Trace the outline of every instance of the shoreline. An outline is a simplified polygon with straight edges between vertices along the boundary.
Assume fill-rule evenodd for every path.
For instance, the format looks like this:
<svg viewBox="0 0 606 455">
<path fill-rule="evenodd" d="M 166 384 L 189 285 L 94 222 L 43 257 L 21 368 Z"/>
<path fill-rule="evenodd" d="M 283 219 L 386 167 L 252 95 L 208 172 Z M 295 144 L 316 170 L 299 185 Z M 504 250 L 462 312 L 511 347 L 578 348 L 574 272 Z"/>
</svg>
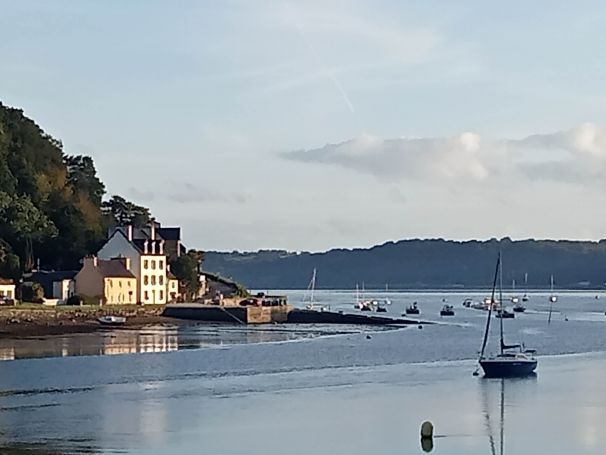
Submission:
<svg viewBox="0 0 606 455">
<path fill-rule="evenodd" d="M 160 315 L 165 306 L 151 307 L 146 307 L 134 306 L 88 307 L 84 306 L 72 307 L 49 307 L 31 308 L 8 307 L 0 308 L 0 339 L 15 339 L 40 336 L 59 335 L 66 335 L 76 333 L 89 333 L 108 328 L 98 323 L 97 318 L 107 315 L 123 316 L 127 318 L 125 324 L 120 327 L 129 328 L 139 328 L 146 325 L 159 324 L 180 324 L 184 322 Z"/>
</svg>

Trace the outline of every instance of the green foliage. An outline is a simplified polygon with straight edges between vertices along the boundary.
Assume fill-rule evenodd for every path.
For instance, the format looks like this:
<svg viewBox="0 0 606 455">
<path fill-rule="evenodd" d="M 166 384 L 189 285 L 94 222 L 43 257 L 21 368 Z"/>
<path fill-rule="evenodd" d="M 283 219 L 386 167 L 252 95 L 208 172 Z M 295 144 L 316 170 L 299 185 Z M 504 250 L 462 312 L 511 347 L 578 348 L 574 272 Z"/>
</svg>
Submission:
<svg viewBox="0 0 606 455">
<path fill-rule="evenodd" d="M 204 256 L 203 252 L 191 249 L 185 254 L 173 259 L 170 264 L 171 271 L 177 278 L 181 282 L 185 284 L 187 292 L 186 299 L 191 299 L 198 291 L 200 287 L 200 283 L 199 279 L 200 275 L 200 267 Z"/>
<path fill-rule="evenodd" d="M 11 246 L 4 240 L 0 239 L 0 277 L 18 279 L 20 275 L 20 261 L 19 256 L 14 253 Z"/>
<path fill-rule="evenodd" d="M 22 301 L 26 302 L 41 303 L 44 301 L 44 290 L 41 284 L 37 283 L 33 283 L 30 285 L 24 285 L 22 288 Z"/>
<path fill-rule="evenodd" d="M 385 289 L 386 284 L 392 289 L 487 288 L 491 286 L 497 252 L 502 250 L 504 261 L 503 278 L 504 286 L 510 287 L 514 279 L 520 294 L 524 293 L 524 276 L 528 273 L 528 287 L 548 289 L 552 273 L 557 287 L 573 289 L 603 289 L 606 284 L 606 240 L 596 241 L 513 240 L 505 238 L 482 241 L 452 241 L 440 239 L 414 239 L 389 242 L 366 249 L 336 249 L 319 253 L 302 252 L 298 254 L 285 251 L 261 251 L 254 253 L 233 253 L 206 252 L 205 269 L 226 276 L 233 276 L 252 289 L 306 289 L 315 267 L 318 273 L 317 287 L 327 289 L 355 289 L 356 285 L 365 284 L 366 289 Z"/>
<path fill-rule="evenodd" d="M 244 298 L 250 297 L 251 294 L 250 293 L 246 287 L 239 283 L 237 283 L 237 290 L 235 294 L 237 296 L 235 297 Z"/>
<path fill-rule="evenodd" d="M 26 270 L 32 267 L 34 259 L 39 259 L 42 267 L 55 269 L 78 268 L 80 259 L 84 256 L 97 251 L 105 239 L 108 226 L 124 221 L 131 221 L 140 226 L 150 219 L 149 210 L 116 196 L 104 203 L 105 186 L 98 177 L 92 158 L 80 155 L 69 156 L 63 153 L 62 143 L 47 134 L 20 110 L 6 107 L 0 103 L 0 221 L 0 275 L 16 276 L 16 269 Z"/>
<path fill-rule="evenodd" d="M 148 224 L 151 218 L 150 212 L 148 208 L 140 206 L 126 200 L 120 196 L 114 195 L 107 201 L 103 202 L 101 206 L 107 222 L 110 226 L 114 226 L 131 224 L 135 227 L 141 227 Z"/>
</svg>

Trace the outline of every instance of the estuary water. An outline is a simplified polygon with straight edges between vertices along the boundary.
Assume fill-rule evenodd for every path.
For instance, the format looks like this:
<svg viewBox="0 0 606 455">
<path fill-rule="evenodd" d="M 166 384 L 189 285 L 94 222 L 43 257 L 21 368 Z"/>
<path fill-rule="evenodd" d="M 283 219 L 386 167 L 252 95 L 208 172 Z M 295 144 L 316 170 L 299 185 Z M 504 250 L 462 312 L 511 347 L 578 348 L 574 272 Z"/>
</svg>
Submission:
<svg viewBox="0 0 606 455">
<path fill-rule="evenodd" d="M 0 453 L 56 454 L 95 453 L 164 454 L 187 453 L 246 454 L 310 454 L 425 453 L 417 436 L 422 420 L 432 420 L 436 429 L 432 453 L 453 454 L 604 453 L 606 435 L 600 431 L 606 408 L 602 384 L 606 369 L 606 299 L 591 293 L 560 293 L 549 324 L 547 294 L 531 294 L 527 312 L 505 322 L 507 340 L 524 342 L 541 353 L 537 377 L 523 380 L 487 380 L 472 375 L 487 313 L 461 307 L 465 297 L 483 298 L 486 293 L 366 293 L 367 298 L 390 299 L 387 315 L 398 316 L 410 302 L 418 301 L 422 318 L 438 324 L 392 330 L 361 327 L 281 326 L 246 328 L 235 326 L 180 326 L 23 340 L 3 340 L 2 348 L 9 353 L 11 341 L 20 347 L 4 357 L 18 359 L 0 362 Z M 353 311 L 354 295 L 350 292 L 316 292 L 316 300 L 338 310 Z M 442 319 L 438 314 L 444 300 L 455 306 L 456 316 Z M 304 293 L 288 291 L 291 303 L 303 302 Z"/>
</svg>

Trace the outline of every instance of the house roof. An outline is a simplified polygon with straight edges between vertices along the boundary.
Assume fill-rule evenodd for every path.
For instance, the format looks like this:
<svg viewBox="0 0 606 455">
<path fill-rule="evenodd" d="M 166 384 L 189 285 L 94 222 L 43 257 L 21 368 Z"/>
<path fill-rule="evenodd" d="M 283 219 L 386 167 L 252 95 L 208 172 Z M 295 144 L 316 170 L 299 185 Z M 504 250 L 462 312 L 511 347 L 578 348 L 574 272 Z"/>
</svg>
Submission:
<svg viewBox="0 0 606 455">
<path fill-rule="evenodd" d="M 108 278 L 115 277 L 132 278 L 136 277 L 127 269 L 125 267 L 121 261 L 117 260 L 98 260 L 97 267 L 102 275 Z"/>
<path fill-rule="evenodd" d="M 9 279 L 1 278 L 0 276 L 0 285 L 12 285 L 14 284 L 13 280 Z"/>
<path fill-rule="evenodd" d="M 177 279 L 177 277 L 169 270 L 167 270 L 167 278 L 170 279 Z"/>
<path fill-rule="evenodd" d="M 164 240 L 171 240 L 176 241 L 181 240 L 181 228 L 179 227 L 168 227 L 166 228 L 158 228 L 156 229 L 156 233 L 160 235 Z"/>
<path fill-rule="evenodd" d="M 78 271 L 71 270 L 52 271 L 38 270 L 24 275 L 25 281 L 39 283 L 43 287 L 45 296 L 50 298 L 53 294 L 53 283 L 58 281 L 75 279 L 74 278 Z"/>
<path fill-rule="evenodd" d="M 155 239 L 157 240 L 141 239 L 133 239 L 132 243 L 137 249 L 141 254 L 152 255 L 154 254 L 163 256 L 166 254 L 162 254 L 158 253 L 160 247 L 156 247 L 156 253 L 151 253 L 151 246 L 149 246 L 148 249 L 148 253 L 144 253 L 145 249 L 144 248 L 144 243 L 147 241 L 151 245 L 151 242 L 158 242 L 161 240 Z"/>
</svg>

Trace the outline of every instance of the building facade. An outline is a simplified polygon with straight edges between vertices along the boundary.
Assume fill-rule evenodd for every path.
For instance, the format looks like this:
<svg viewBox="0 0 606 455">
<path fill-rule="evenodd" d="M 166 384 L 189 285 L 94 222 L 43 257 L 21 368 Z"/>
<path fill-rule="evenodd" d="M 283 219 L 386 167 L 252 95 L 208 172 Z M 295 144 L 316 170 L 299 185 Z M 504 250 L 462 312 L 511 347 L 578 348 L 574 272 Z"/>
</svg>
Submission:
<svg viewBox="0 0 606 455">
<path fill-rule="evenodd" d="M 149 304 L 165 304 L 167 300 L 167 290 L 168 286 L 167 273 L 167 257 L 164 251 L 164 240 L 156 235 L 153 223 L 148 230 L 135 229 L 131 226 L 115 228 L 107 241 L 97 254 L 100 260 L 108 260 L 115 258 L 128 258 L 130 263 L 130 270 L 137 280 L 136 303 Z"/>
<path fill-rule="evenodd" d="M 9 299 L 15 299 L 16 295 L 15 296 L 16 287 L 13 281 L 8 279 L 0 278 L 0 299 L 6 298 Z"/>
<path fill-rule="evenodd" d="M 78 295 L 98 299 L 100 304 L 133 304 L 137 303 L 137 281 L 133 273 L 129 270 L 130 262 L 128 258 L 116 258 L 109 260 L 103 260 L 93 256 L 84 258 L 82 268 L 75 277 L 75 290 Z"/>
</svg>

